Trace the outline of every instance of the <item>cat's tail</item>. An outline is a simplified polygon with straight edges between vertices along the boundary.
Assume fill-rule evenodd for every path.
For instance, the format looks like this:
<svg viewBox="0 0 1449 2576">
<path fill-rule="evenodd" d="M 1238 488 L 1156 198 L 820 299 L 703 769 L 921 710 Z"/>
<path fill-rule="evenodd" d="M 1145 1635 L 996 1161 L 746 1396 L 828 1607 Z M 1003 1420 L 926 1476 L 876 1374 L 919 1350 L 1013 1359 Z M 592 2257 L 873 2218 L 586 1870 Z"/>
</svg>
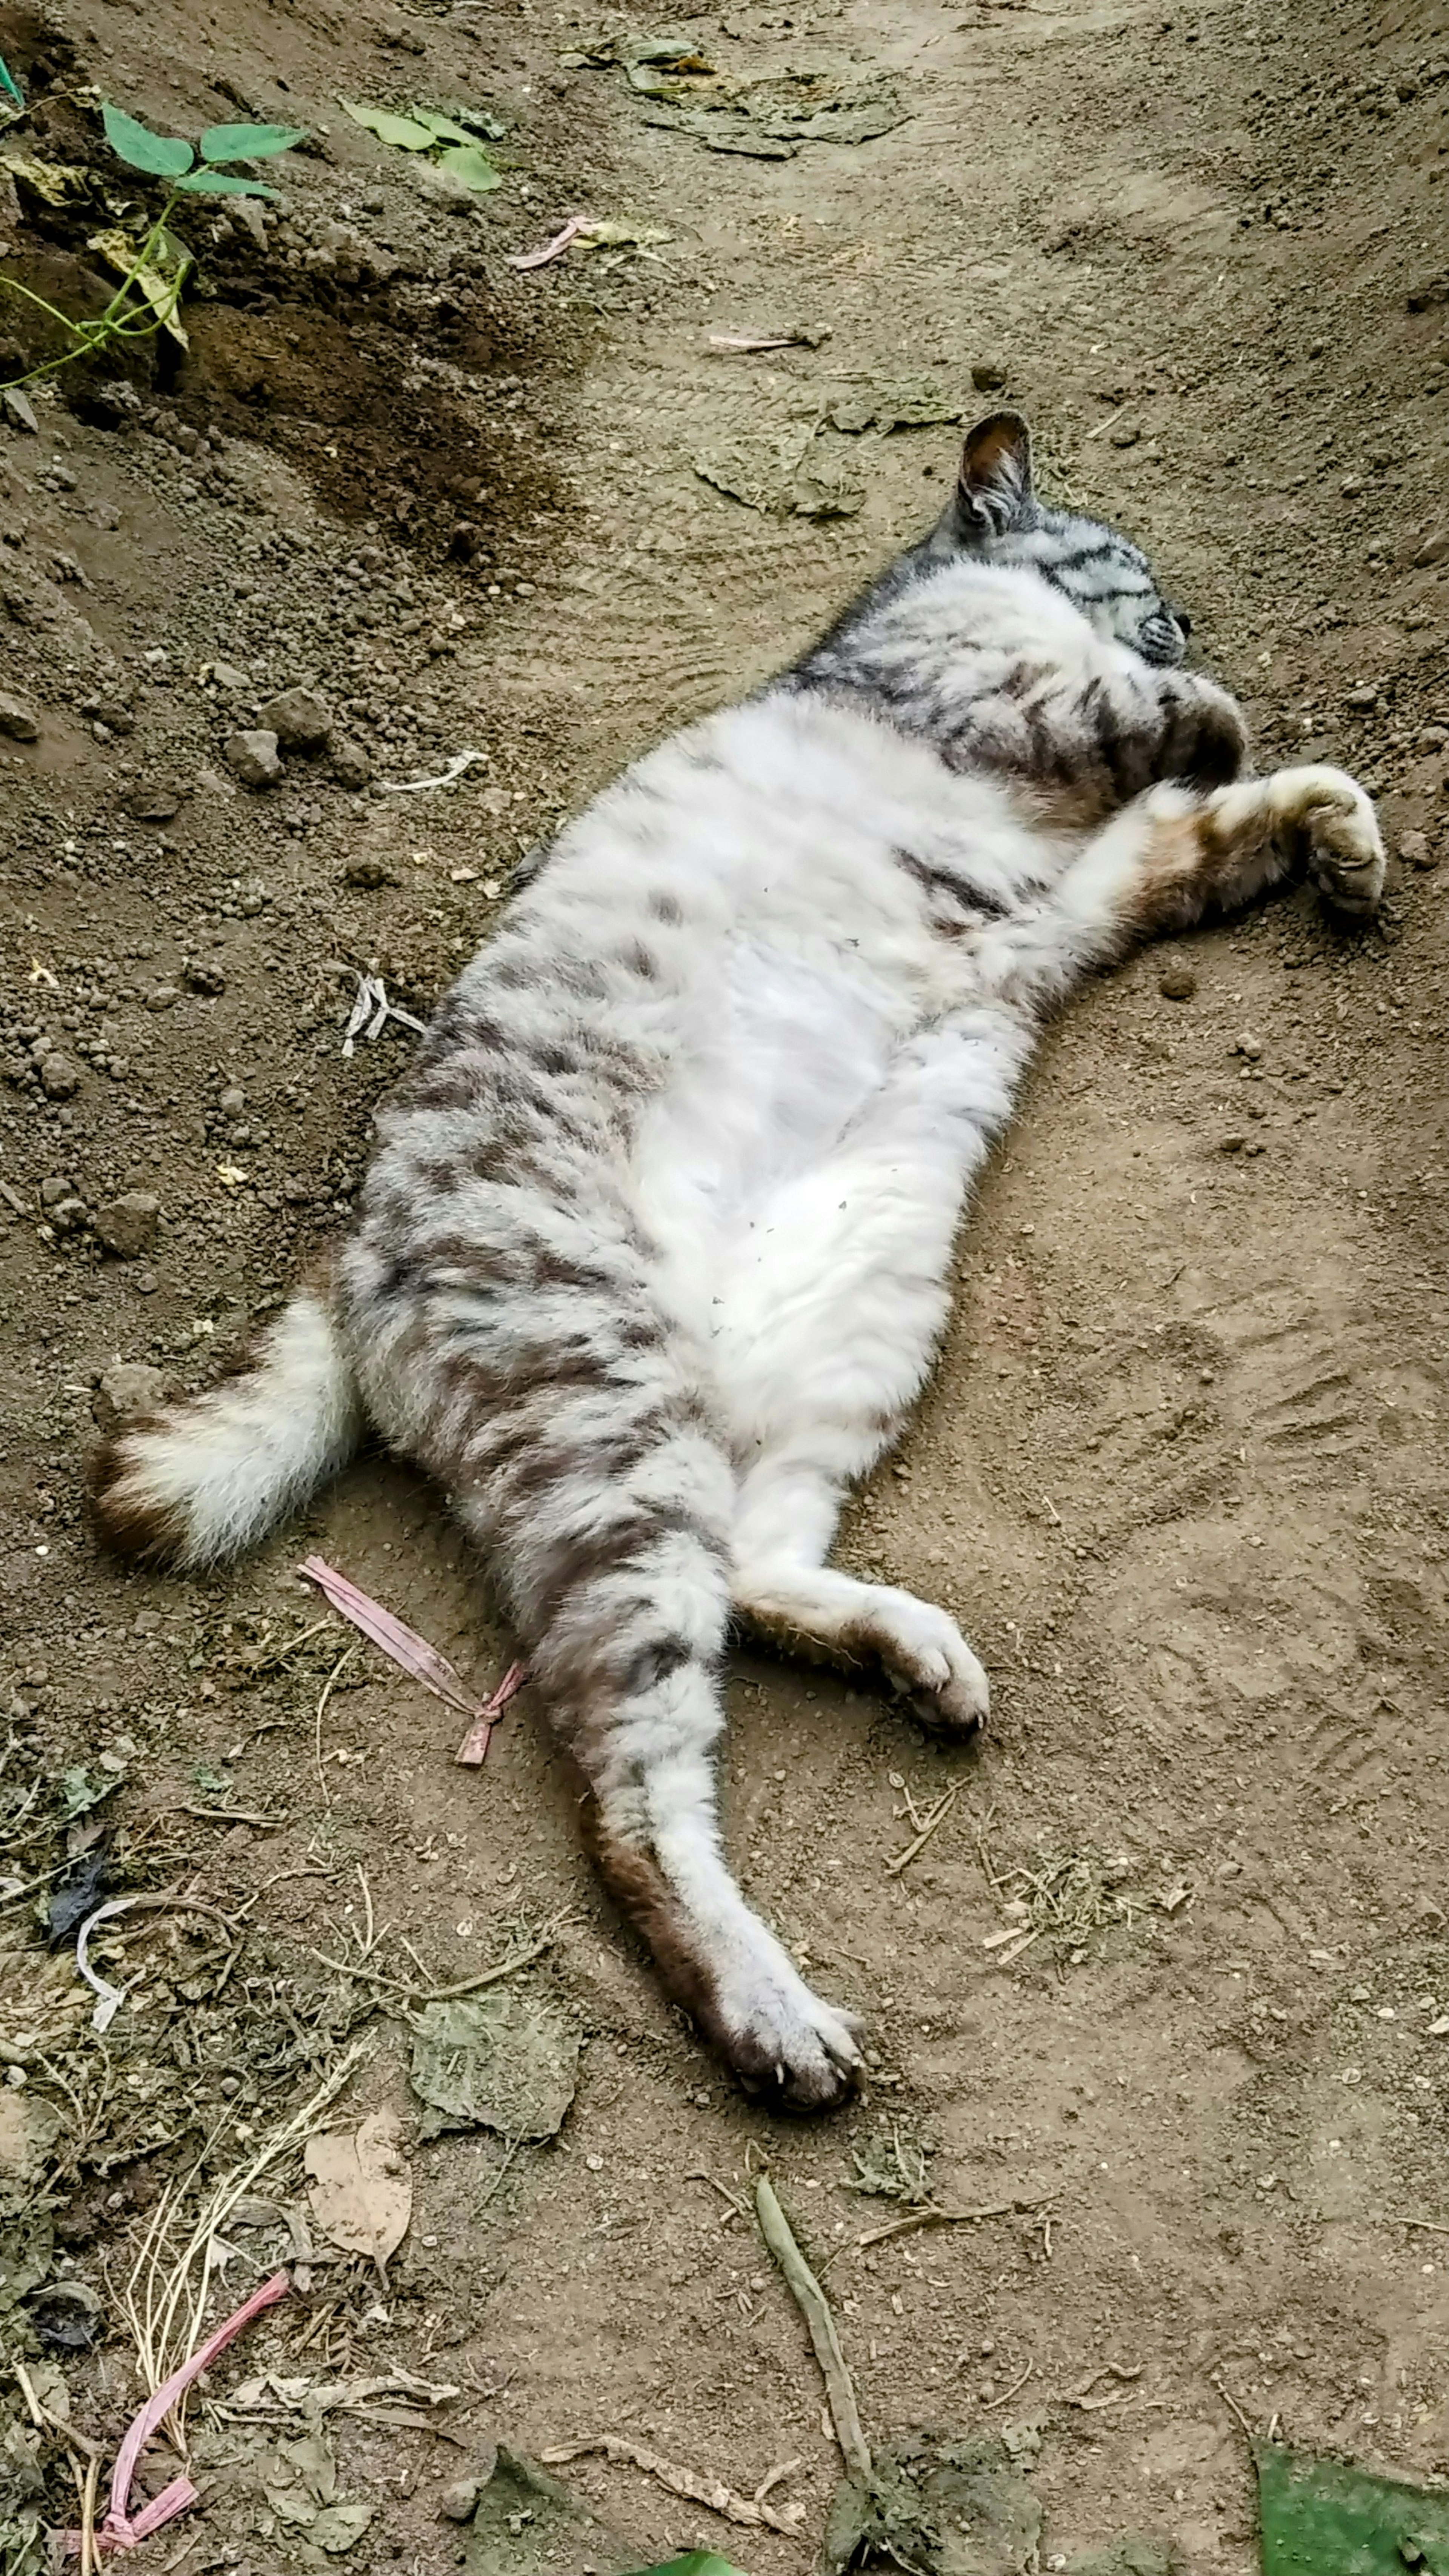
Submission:
<svg viewBox="0 0 1449 2576">
<path fill-rule="evenodd" d="M 241 1372 L 205 1395 L 127 1424 L 104 1445 L 91 1468 L 92 1507 L 99 1534 L 112 1553 L 190 1569 L 239 1555 L 303 1502 L 354 1453 L 365 1423 L 354 1376 L 324 1285 L 305 1288 L 292 1298 Z"/>
</svg>

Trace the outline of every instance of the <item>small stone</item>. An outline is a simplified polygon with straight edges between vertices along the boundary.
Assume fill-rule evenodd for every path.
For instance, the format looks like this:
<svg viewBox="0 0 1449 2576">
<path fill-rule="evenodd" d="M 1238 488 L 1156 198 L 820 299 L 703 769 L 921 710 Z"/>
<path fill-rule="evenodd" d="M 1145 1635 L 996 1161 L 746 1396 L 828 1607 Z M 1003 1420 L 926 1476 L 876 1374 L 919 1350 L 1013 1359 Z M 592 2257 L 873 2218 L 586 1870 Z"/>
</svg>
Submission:
<svg viewBox="0 0 1449 2576">
<path fill-rule="evenodd" d="M 1219 1150 L 1227 1155 L 1242 1152 L 1247 1142 L 1246 1137 L 1241 1133 L 1234 1132 L 1219 1140 Z"/>
<path fill-rule="evenodd" d="M 179 792 L 169 786 L 157 783 L 138 785 L 127 792 L 123 800 L 126 811 L 136 819 L 159 823 L 171 820 L 178 812 L 181 800 Z"/>
<path fill-rule="evenodd" d="M 1163 966 L 1158 979 L 1159 992 L 1167 999 L 1180 1002 L 1191 999 L 1197 991 L 1197 978 L 1194 969 L 1183 960 L 1171 960 Z"/>
<path fill-rule="evenodd" d="M 90 1223 L 89 1211 L 79 1196 L 68 1196 L 51 1207 L 48 1220 L 55 1233 L 60 1236 L 69 1236 L 84 1230 Z"/>
<path fill-rule="evenodd" d="M 1262 1043 L 1252 1033 L 1244 1033 L 1235 1040 L 1233 1051 L 1250 1061 L 1255 1062 L 1261 1058 L 1263 1052 Z"/>
<path fill-rule="evenodd" d="M 470 2520 L 476 2509 L 482 2485 L 477 2477 L 464 2475 L 446 2484 L 439 2493 L 438 2506 L 440 2514 L 451 2521 L 462 2523 Z"/>
<path fill-rule="evenodd" d="M 0 693 L 0 733 L 14 740 L 27 743 L 34 742 L 39 738 L 40 728 L 38 721 L 20 701 L 7 693 Z"/>
<path fill-rule="evenodd" d="M 69 1057 L 58 1051 L 44 1057 L 39 1066 L 39 1077 L 41 1086 L 47 1097 L 56 1100 L 70 1099 L 80 1087 L 81 1075 L 79 1068 Z"/>
<path fill-rule="evenodd" d="M 144 997 L 144 1006 L 155 1013 L 172 1008 L 180 1000 L 180 989 L 174 985 L 158 984 L 147 991 Z"/>
<path fill-rule="evenodd" d="M 207 997 L 217 997 L 226 990 L 226 976 L 220 967 L 201 961 L 186 961 L 182 969 L 184 982 L 191 991 Z"/>
<path fill-rule="evenodd" d="M 343 871 L 343 879 L 346 884 L 359 889 L 372 890 L 397 886 L 400 882 L 398 875 L 377 857 L 361 857 L 350 862 Z"/>
<path fill-rule="evenodd" d="M 92 1397 L 92 1412 L 98 1427 L 104 1432 L 112 1432 L 126 1421 L 157 1410 L 165 1396 L 165 1381 L 161 1371 L 142 1362 L 115 1361 L 102 1373 Z"/>
<path fill-rule="evenodd" d="M 52 1176 L 42 1180 L 39 1193 L 42 1206 L 48 1211 L 75 1194 L 75 1185 L 70 1179 Z"/>
<path fill-rule="evenodd" d="M 1360 685 L 1349 691 L 1346 696 L 1345 703 L 1350 710 L 1361 712 L 1373 711 L 1378 704 L 1378 691 L 1373 685 Z"/>
<path fill-rule="evenodd" d="M 13 426 L 30 434 L 39 434 L 38 418 L 28 397 L 17 386 L 6 386 L 3 390 L 3 405 L 6 415 Z"/>
<path fill-rule="evenodd" d="M 227 741 L 224 754 L 229 768 L 242 784 L 255 790 L 262 790 L 280 782 L 282 775 L 277 736 L 270 729 L 238 730 Z"/>
<path fill-rule="evenodd" d="M 217 687 L 231 693 L 243 693 L 248 686 L 247 675 L 229 662 L 219 661 L 212 665 L 212 678 Z"/>
<path fill-rule="evenodd" d="M 1399 855 L 1406 864 L 1420 870 L 1432 870 L 1438 863 L 1438 852 L 1431 844 L 1426 833 L 1420 830 L 1409 830 L 1400 835 L 1398 846 Z"/>
<path fill-rule="evenodd" d="M 979 391 L 994 391 L 1004 387 L 1007 380 L 1007 369 L 999 361 L 988 359 L 973 364 L 971 368 L 972 387 Z"/>
<path fill-rule="evenodd" d="M 1449 525 L 1429 534 L 1419 545 L 1412 559 L 1416 567 L 1425 568 L 1435 565 L 1449 556 Z"/>
<path fill-rule="evenodd" d="M 1117 423 L 1109 434 L 1110 444 L 1119 449 L 1127 449 L 1137 444 L 1141 436 L 1140 426 L 1135 421 L 1125 420 Z"/>
<path fill-rule="evenodd" d="M 241 1116 L 246 1107 L 246 1094 L 239 1085 L 231 1085 L 221 1093 L 218 1105 L 221 1113 L 227 1117 L 234 1118 Z"/>
<path fill-rule="evenodd" d="M 331 757 L 332 774 L 337 784 L 354 792 L 366 787 L 371 775 L 371 763 L 365 748 L 355 740 L 344 740 L 333 743 Z"/>
<path fill-rule="evenodd" d="M 98 1211 L 95 1221 L 95 1230 L 104 1248 L 120 1259 L 135 1259 L 151 1248 L 155 1240 L 160 1216 L 160 1201 L 150 1192 L 137 1190 L 125 1193 Z"/>
<path fill-rule="evenodd" d="M 259 720 L 262 726 L 270 730 L 283 749 L 304 754 L 316 753 L 327 747 L 331 733 L 331 720 L 321 699 L 312 691 L 297 687 L 279 693 L 262 707 Z"/>
</svg>

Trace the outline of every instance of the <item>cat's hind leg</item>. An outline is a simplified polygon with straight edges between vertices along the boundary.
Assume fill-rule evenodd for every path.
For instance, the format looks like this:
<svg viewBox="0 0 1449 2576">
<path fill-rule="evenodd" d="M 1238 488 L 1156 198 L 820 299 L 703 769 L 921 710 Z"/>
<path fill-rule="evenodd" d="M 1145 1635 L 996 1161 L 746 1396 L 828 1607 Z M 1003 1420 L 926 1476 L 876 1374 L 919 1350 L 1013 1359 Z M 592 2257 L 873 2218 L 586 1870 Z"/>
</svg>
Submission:
<svg viewBox="0 0 1449 2576">
<path fill-rule="evenodd" d="M 730 1433 L 739 1481 L 730 1536 L 734 1613 L 784 1651 L 886 1678 L 934 1728 L 958 1734 L 978 1726 L 988 1712 L 987 1682 L 979 1662 L 949 1614 L 897 1587 L 867 1583 L 825 1564 L 844 1493 L 890 1448 L 925 1380 L 948 1309 L 952 1246 L 965 1189 L 1008 1111 L 1031 1045 L 1030 1027 L 1002 1010 L 967 1006 L 903 1044 L 878 1090 L 818 1164 L 781 1182 L 757 1207 L 714 1303 L 711 1354 L 715 1396 Z"/>
<path fill-rule="evenodd" d="M 742 1482 L 734 1523 L 732 1604 L 738 1618 L 768 1645 L 788 1656 L 826 1665 L 851 1678 L 883 1681 L 930 1731 L 946 1735 L 969 1735 L 985 1722 L 990 1705 L 986 1673 L 951 1615 L 902 1588 L 863 1580 L 824 1564 L 839 1512 L 840 1488 L 823 1466 L 787 1448 L 759 1459 Z"/>
</svg>

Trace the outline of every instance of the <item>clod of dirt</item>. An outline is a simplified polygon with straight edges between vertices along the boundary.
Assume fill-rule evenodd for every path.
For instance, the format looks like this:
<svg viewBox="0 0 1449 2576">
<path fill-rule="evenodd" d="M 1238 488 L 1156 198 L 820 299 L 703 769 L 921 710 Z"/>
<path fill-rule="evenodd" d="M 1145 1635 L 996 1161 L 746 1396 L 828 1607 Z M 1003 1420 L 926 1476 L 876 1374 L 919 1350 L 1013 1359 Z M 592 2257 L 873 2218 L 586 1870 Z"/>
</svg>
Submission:
<svg viewBox="0 0 1449 2576">
<path fill-rule="evenodd" d="M 42 1090 L 49 1099 L 63 1101 L 73 1097 L 81 1084 L 81 1073 L 71 1058 L 58 1049 L 44 1056 L 39 1069 L 39 1077 Z"/>
<path fill-rule="evenodd" d="M 486 2126 L 510 2138 L 538 2141 L 558 2133 L 577 2087 L 579 2048 L 577 2037 L 553 2006 L 508 1992 L 497 1992 L 477 1999 L 432 2004 L 422 2013 L 413 2046 L 411 2082 L 426 2108 L 421 2133 L 428 2138 L 450 2130 Z"/>
<path fill-rule="evenodd" d="M 1169 2543 L 1141 2534 L 1122 2534 L 1103 2551 L 1067 2561 L 1067 2576 L 1178 2576 L 1182 2563 Z"/>
<path fill-rule="evenodd" d="M 224 753 L 228 766 L 242 784 L 254 790 L 261 790 L 279 783 L 283 774 L 277 734 L 269 729 L 246 729 L 235 732 L 227 740 Z"/>
<path fill-rule="evenodd" d="M 357 791 L 366 786 L 372 774 L 372 764 L 364 747 L 354 740 L 344 740 L 333 744 L 331 759 L 331 772 L 336 783 L 345 789 Z"/>
<path fill-rule="evenodd" d="M 30 743 L 38 740 L 40 731 L 38 720 L 22 702 L 8 693 L 0 693 L 0 733 L 16 741 Z"/>
<path fill-rule="evenodd" d="M 136 1259 L 154 1245 L 160 1217 L 160 1202 L 152 1193 L 138 1190 L 125 1193 L 96 1212 L 95 1231 L 103 1248 L 122 1260 Z M 50 1063 L 52 1059 L 42 1069 L 42 1083 Z"/>
<path fill-rule="evenodd" d="M 1158 990 L 1165 998 L 1176 1001 L 1190 1000 L 1197 991 L 1197 977 L 1193 968 L 1183 959 L 1169 957 L 1161 967 L 1158 979 Z"/>
<path fill-rule="evenodd" d="M 876 2451 L 870 2483 L 848 2478 L 837 2490 L 828 2519 L 823 2549 L 825 2566 L 840 2571 L 886 2564 L 911 2571 L 913 2576 L 1021 2576 L 1036 2563 L 1042 2520 L 1041 2505 L 1001 2441 L 990 2439 L 953 2443 L 921 2436 Z"/>
<path fill-rule="evenodd" d="M 92 1412 L 98 1428 L 107 1433 L 113 1432 L 122 1422 L 155 1410 L 164 1399 L 166 1381 L 160 1370 L 144 1362 L 115 1361 L 101 1374 L 92 1398 Z"/>
<path fill-rule="evenodd" d="M 332 728 L 331 719 L 323 701 L 312 691 L 299 686 L 282 692 L 267 702 L 260 710 L 259 725 L 273 734 L 282 749 L 302 754 L 311 754 L 327 748 Z"/>
</svg>

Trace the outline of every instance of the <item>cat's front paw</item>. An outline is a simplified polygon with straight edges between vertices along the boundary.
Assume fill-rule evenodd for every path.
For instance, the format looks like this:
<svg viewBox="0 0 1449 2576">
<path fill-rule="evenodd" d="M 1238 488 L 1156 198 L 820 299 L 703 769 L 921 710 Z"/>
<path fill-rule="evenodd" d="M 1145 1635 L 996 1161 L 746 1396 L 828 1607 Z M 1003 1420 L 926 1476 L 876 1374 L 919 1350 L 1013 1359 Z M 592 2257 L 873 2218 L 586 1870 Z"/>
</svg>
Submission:
<svg viewBox="0 0 1449 2576">
<path fill-rule="evenodd" d="M 853 2020 L 816 1997 L 783 1956 L 770 1957 L 776 1946 L 769 1941 L 764 1955 L 717 1986 L 717 2015 L 711 2035 L 746 2091 L 785 2109 L 811 2113 L 835 2108 L 858 2088 L 864 2069 Z"/>
<path fill-rule="evenodd" d="M 1302 841 L 1308 875 L 1335 909 L 1349 917 L 1367 917 L 1376 909 L 1383 891 L 1386 861 L 1373 804 L 1364 789 L 1345 772 L 1324 764 L 1275 772 L 1268 785 L 1275 807 Z"/>
</svg>

